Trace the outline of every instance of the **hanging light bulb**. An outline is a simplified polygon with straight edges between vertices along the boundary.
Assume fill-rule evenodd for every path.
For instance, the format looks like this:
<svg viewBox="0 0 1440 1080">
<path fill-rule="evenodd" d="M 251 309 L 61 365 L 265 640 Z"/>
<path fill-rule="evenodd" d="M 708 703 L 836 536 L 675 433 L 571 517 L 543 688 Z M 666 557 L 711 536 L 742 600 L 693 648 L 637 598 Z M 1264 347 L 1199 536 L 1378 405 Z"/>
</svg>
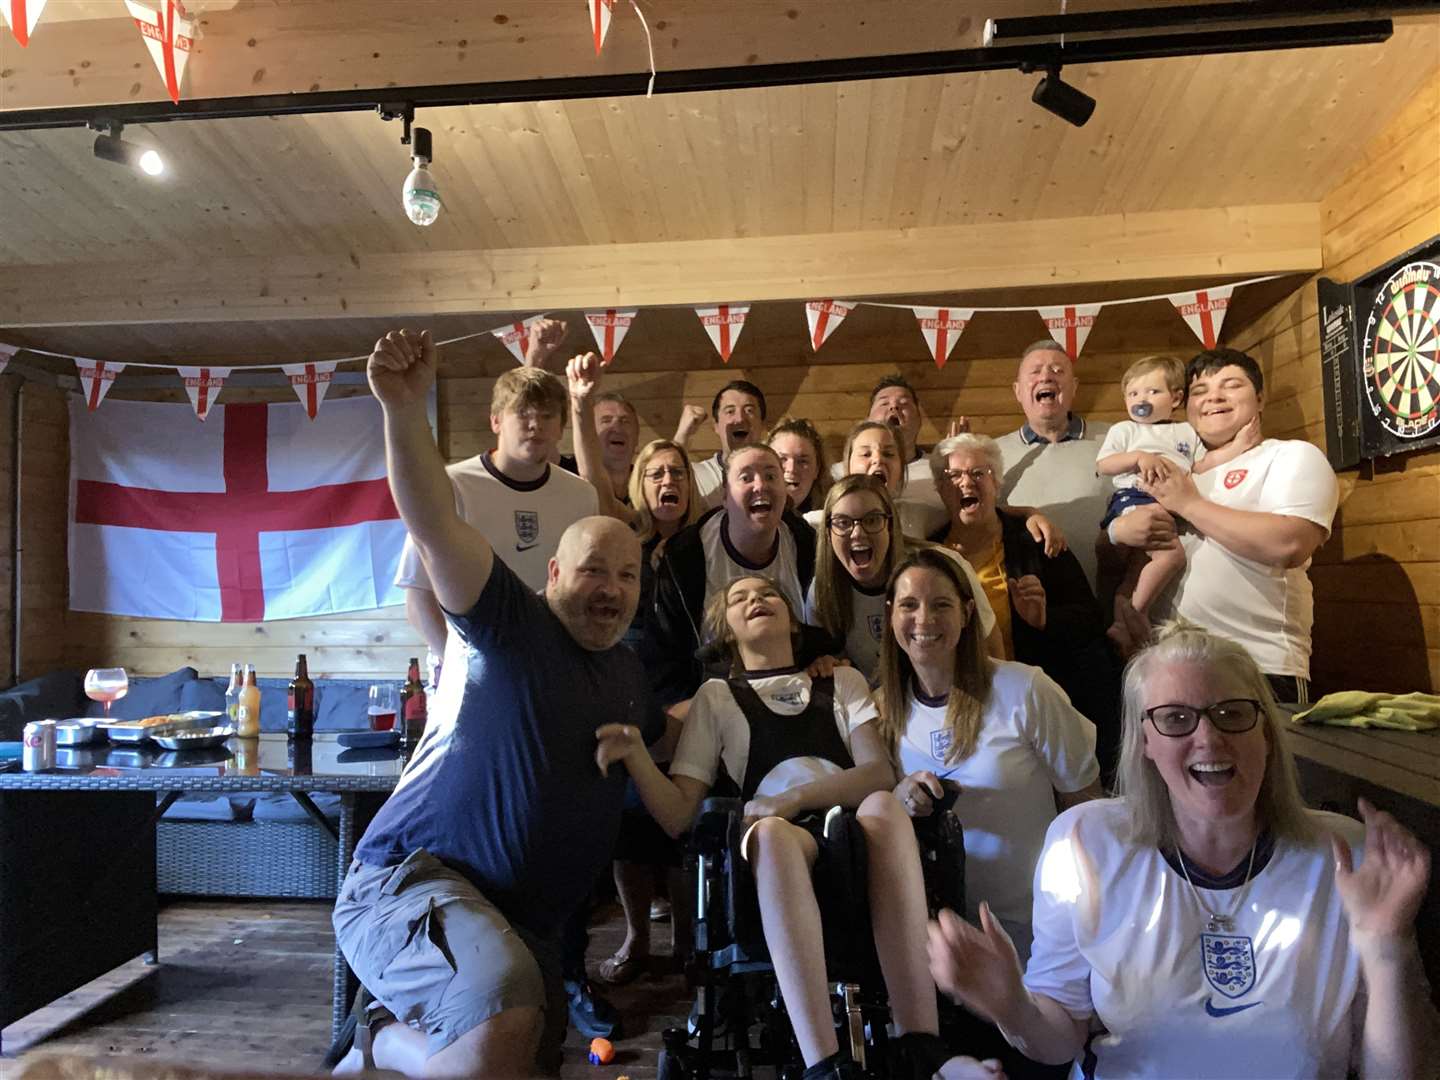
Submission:
<svg viewBox="0 0 1440 1080">
<path fill-rule="evenodd" d="M 432 158 L 432 147 L 431 134 L 428 129 L 417 127 L 413 129 L 412 161 L 414 166 L 406 178 L 402 190 L 402 201 L 408 217 L 417 226 L 430 226 L 437 218 L 442 205 L 435 179 L 427 168 Z"/>
</svg>

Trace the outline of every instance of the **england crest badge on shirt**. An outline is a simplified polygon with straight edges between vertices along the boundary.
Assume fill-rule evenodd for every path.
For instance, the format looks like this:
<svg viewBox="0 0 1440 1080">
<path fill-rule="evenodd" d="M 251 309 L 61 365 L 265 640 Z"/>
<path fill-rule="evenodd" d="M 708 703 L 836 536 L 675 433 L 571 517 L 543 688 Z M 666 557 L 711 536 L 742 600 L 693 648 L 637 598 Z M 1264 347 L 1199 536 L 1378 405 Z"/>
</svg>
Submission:
<svg viewBox="0 0 1440 1080">
<path fill-rule="evenodd" d="M 538 543 L 539 533 L 539 521 L 537 512 L 516 510 L 514 514 L 517 540 L 517 551 L 524 551 Z"/>
<path fill-rule="evenodd" d="M 948 728 L 935 730 L 930 733 L 930 751 L 932 758 L 938 762 L 943 763 L 947 760 L 953 739 L 953 734 Z"/>
<path fill-rule="evenodd" d="M 1248 474 L 1248 469 L 1236 469 L 1227 471 L 1223 479 L 1224 487 L 1228 490 L 1233 489 L 1242 483 Z"/>
<path fill-rule="evenodd" d="M 1249 936 L 1201 933 L 1201 943 L 1205 976 L 1213 988 L 1230 999 L 1238 998 L 1254 988 L 1256 971 L 1252 942 Z"/>
<path fill-rule="evenodd" d="M 878 642 L 882 640 L 882 636 L 885 628 L 884 616 L 880 614 L 872 614 L 867 617 L 867 625 L 873 639 Z"/>
</svg>

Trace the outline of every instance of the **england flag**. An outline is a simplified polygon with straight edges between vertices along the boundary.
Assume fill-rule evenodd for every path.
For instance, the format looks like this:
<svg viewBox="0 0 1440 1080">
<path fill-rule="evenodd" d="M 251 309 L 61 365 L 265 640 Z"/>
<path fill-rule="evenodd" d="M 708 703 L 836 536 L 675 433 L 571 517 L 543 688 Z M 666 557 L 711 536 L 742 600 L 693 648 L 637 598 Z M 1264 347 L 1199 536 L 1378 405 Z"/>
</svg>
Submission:
<svg viewBox="0 0 1440 1080">
<path fill-rule="evenodd" d="M 212 407 L 208 423 L 197 424 L 174 404 L 116 401 L 93 413 L 79 397 L 71 399 L 70 605 L 73 610 L 181 620 L 250 622 L 369 609 L 404 602 L 393 582 L 406 535 L 387 485 L 380 408 L 369 396 L 334 401 L 313 422 L 300 404 L 234 404 Z"/>
</svg>

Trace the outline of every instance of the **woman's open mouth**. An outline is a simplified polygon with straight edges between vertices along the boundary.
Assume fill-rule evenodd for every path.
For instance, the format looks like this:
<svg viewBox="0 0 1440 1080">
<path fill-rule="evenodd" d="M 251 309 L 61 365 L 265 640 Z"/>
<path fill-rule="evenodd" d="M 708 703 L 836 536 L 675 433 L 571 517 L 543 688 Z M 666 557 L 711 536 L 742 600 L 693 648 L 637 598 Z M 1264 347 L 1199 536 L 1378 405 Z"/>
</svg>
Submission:
<svg viewBox="0 0 1440 1080">
<path fill-rule="evenodd" d="M 1236 777 L 1236 770 L 1234 764 L 1222 762 L 1198 762 L 1187 767 L 1187 772 L 1195 782 L 1207 787 L 1223 787 Z"/>
</svg>

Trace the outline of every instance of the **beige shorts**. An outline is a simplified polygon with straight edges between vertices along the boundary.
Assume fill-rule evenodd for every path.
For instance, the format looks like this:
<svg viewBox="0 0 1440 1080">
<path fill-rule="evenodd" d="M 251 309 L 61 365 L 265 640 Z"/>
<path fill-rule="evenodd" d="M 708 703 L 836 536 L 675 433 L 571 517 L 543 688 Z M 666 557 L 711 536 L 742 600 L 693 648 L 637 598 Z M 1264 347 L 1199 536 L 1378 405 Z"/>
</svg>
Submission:
<svg viewBox="0 0 1440 1080">
<path fill-rule="evenodd" d="M 373 997 L 399 1020 L 427 1034 L 431 1056 L 498 1013 L 518 1006 L 543 1009 L 545 1020 L 542 1048 L 562 1040 L 566 1013 L 556 946 L 517 929 L 469 880 L 420 849 L 395 866 L 375 867 L 353 862 L 342 885 L 332 917 L 337 943 L 357 976 Z"/>
</svg>

